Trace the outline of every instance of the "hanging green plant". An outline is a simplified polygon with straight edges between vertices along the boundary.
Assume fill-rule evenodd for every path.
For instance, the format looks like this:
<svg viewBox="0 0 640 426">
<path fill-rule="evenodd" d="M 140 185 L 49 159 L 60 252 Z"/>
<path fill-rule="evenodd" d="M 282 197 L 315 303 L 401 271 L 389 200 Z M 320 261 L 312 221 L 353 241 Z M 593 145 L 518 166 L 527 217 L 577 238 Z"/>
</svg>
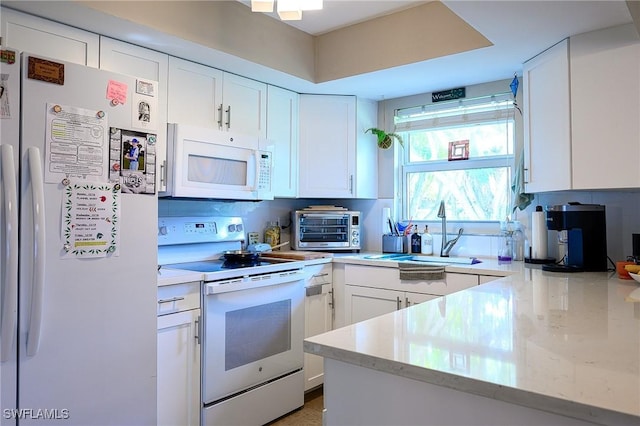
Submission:
<svg viewBox="0 0 640 426">
<path fill-rule="evenodd" d="M 392 132 L 388 133 L 383 130 L 376 128 L 370 128 L 365 131 L 365 133 L 370 132 L 375 135 L 376 134 L 378 147 L 382 149 L 386 149 L 390 148 L 393 142 L 393 139 L 396 139 L 403 148 L 403 141 L 400 135 Z"/>
</svg>

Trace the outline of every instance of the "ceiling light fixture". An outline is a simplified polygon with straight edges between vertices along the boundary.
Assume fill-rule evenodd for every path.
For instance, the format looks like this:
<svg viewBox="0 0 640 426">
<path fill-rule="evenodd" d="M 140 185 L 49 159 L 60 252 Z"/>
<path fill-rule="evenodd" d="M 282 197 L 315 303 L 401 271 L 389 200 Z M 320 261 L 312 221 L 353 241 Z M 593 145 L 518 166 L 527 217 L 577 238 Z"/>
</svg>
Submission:
<svg viewBox="0 0 640 426">
<path fill-rule="evenodd" d="M 278 0 L 276 9 L 281 20 L 302 20 L 302 11 L 315 10 L 321 10 L 323 7 L 323 0 Z M 274 9 L 275 0 L 251 0 L 251 7 L 253 12 L 259 12 L 272 13 Z"/>
</svg>

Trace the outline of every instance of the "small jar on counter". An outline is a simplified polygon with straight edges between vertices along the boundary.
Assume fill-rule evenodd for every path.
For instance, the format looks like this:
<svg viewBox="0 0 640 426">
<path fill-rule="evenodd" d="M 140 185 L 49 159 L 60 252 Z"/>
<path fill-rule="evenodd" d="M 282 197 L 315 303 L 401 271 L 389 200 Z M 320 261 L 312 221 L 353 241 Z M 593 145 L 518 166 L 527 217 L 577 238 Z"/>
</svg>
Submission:
<svg viewBox="0 0 640 426">
<path fill-rule="evenodd" d="M 276 245 L 280 244 L 280 224 L 276 221 L 268 222 L 264 232 L 264 242 L 268 244 L 272 247 L 276 246 Z"/>
</svg>

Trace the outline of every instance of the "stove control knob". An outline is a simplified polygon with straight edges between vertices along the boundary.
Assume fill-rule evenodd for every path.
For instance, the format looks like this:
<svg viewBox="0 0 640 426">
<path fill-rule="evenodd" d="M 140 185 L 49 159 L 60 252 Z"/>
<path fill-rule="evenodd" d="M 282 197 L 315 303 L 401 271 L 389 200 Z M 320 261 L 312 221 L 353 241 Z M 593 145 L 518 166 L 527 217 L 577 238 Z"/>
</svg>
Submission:
<svg viewBox="0 0 640 426">
<path fill-rule="evenodd" d="M 167 235 L 168 231 L 167 227 L 165 226 L 160 226 L 159 229 L 159 235 Z"/>
</svg>

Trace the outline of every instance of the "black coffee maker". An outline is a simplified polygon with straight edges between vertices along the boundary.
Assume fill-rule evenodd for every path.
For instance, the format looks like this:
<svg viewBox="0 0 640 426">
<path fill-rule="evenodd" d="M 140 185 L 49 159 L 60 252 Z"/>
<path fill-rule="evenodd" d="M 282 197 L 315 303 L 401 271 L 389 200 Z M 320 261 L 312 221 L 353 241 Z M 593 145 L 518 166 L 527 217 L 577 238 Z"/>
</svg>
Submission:
<svg viewBox="0 0 640 426">
<path fill-rule="evenodd" d="M 607 271 L 608 267 L 606 232 L 605 205 L 585 204 L 574 202 L 564 205 L 546 206 L 546 222 L 548 230 L 558 230 L 558 237 L 559 251 L 562 258 L 559 263 L 542 265 L 542 269 L 547 271 L 560 272 Z"/>
</svg>

